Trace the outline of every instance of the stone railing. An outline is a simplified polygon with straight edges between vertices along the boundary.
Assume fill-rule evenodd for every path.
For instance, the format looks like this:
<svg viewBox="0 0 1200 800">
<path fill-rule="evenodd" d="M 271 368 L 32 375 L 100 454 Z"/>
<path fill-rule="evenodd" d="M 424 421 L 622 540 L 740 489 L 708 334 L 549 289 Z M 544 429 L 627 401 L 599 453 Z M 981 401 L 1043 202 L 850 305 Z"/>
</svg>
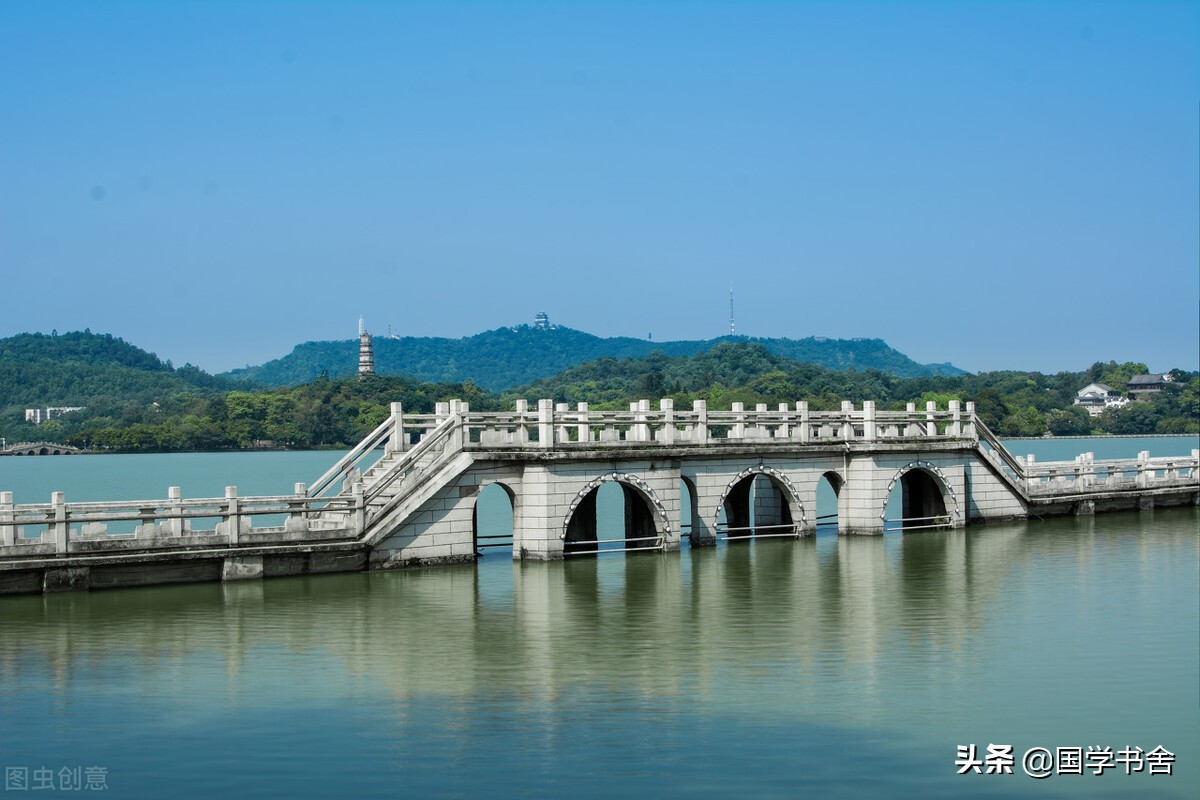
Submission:
<svg viewBox="0 0 1200 800">
<path fill-rule="evenodd" d="M 235 486 L 227 487 L 222 498 L 183 499 L 179 487 L 169 487 L 167 499 L 67 503 L 63 492 L 53 492 L 49 504 L 14 504 L 12 492 L 0 492 L 0 557 L 13 557 L 190 548 L 195 549 L 357 538 L 363 529 L 364 499 L 360 493 L 338 498 L 315 499 L 308 496 L 304 484 L 296 484 L 294 495 L 239 497 Z"/>
<path fill-rule="evenodd" d="M 1051 496 L 1078 493 L 1096 493 L 1136 489 L 1168 488 L 1200 483 L 1200 450 L 1193 450 L 1190 456 L 1151 458 L 1148 451 L 1142 451 L 1136 459 L 1096 460 L 1093 453 L 1084 453 L 1070 462 L 1036 462 L 1032 455 L 1026 457 L 1025 474 L 1027 494 L 1031 497 Z"/>
<path fill-rule="evenodd" d="M 171 549 L 197 550 L 316 541 L 359 540 L 374 522 L 398 510 L 410 495 L 464 451 L 560 449 L 570 451 L 613 448 L 789 446 L 941 440 L 970 442 L 1026 498 L 1200 484 L 1200 449 L 1182 458 L 1150 458 L 1146 451 L 1134 459 L 1098 461 L 1088 452 L 1069 462 L 1040 463 L 1012 455 L 976 417 L 972 403 L 951 402 L 944 411 L 931 402 L 921 411 L 912 403 L 903 411 L 880 411 L 870 400 L 857 407 L 846 401 L 838 411 L 812 411 L 805 402 L 748 408 L 736 402 L 730 411 L 709 411 L 704 401 L 696 401 L 690 410 L 677 410 L 668 398 L 652 410 L 648 400 L 631 403 L 628 411 L 591 411 L 585 402 L 572 406 L 541 399 L 534 408 L 520 399 L 512 412 L 473 412 L 461 400 L 437 404 L 434 414 L 405 414 L 399 403 L 392 403 L 390 416 L 311 485 L 296 483 L 294 495 L 239 497 L 235 487 L 227 487 L 224 498 L 183 499 L 178 487 L 169 488 L 166 499 L 67 503 L 62 492 L 53 493 L 49 504 L 14 504 L 12 492 L 0 492 L 0 558 Z"/>
<path fill-rule="evenodd" d="M 840 411 L 810 411 L 808 403 L 782 404 L 773 409 L 762 403 L 750 410 L 735 402 L 730 411 L 709 411 L 705 401 L 695 401 L 691 410 L 677 410 L 671 399 L 662 399 L 654 410 L 646 400 L 631 403 L 628 411 L 593 411 L 585 402 L 572 406 L 542 399 L 532 410 L 527 401 L 518 400 L 513 412 L 471 412 L 462 406 L 464 445 L 466 449 L 551 448 L 589 448 L 615 446 L 715 446 L 723 444 L 822 444 L 916 438 L 977 439 L 973 403 L 967 403 L 964 410 L 956 401 L 943 411 L 930 402 L 922 412 L 910 403 L 905 411 L 879 411 L 871 400 L 857 408 L 845 401 Z"/>
</svg>

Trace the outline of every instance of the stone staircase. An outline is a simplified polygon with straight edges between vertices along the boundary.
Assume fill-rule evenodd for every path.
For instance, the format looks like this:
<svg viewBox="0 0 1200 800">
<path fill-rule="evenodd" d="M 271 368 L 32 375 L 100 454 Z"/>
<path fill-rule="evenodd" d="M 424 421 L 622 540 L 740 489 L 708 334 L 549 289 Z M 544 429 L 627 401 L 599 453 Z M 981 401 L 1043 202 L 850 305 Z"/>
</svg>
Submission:
<svg viewBox="0 0 1200 800">
<path fill-rule="evenodd" d="M 405 449 L 394 448 L 385 436 L 371 435 L 335 467 L 344 484 L 333 498 L 351 506 L 359 516 L 356 528 L 361 531 L 360 541 L 371 545 L 388 536 L 430 498 L 470 466 L 474 458 L 462 449 L 463 433 L 462 416 L 453 413 L 426 433 L 417 444 Z M 386 446 L 385 453 L 360 475 L 353 464 L 378 446 Z M 328 473 L 316 485 L 331 484 Z"/>
</svg>

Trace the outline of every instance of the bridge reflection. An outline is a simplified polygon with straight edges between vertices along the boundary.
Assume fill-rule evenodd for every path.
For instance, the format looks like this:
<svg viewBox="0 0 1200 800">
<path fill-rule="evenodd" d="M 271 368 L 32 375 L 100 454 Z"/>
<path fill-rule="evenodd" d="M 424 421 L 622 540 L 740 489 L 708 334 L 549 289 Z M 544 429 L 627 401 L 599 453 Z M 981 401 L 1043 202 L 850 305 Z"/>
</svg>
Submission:
<svg viewBox="0 0 1200 800">
<path fill-rule="evenodd" d="M 101 659 L 116 659 L 127 668 L 146 671 L 146 681 L 189 679 L 215 651 L 232 677 L 256 664 L 241 680 L 271 681 L 298 658 L 320 653 L 331 666 L 320 686 L 367 685 L 392 698 L 470 696 L 480 692 L 515 692 L 539 703 L 600 690 L 646 696 L 721 695 L 731 690 L 726 675 L 748 672 L 778 678 L 800 699 L 829 685 L 805 677 L 837 669 L 852 676 L 865 709 L 880 688 L 883 651 L 957 651 L 980 630 L 1005 594 L 1012 571 L 1049 555 L 1071 555 L 1085 572 L 1122 529 L 1145 524 L 1144 516 L 1115 514 L 1098 527 L 1094 517 L 1042 522 L 1032 534 L 1024 523 L 903 537 L 776 539 L 737 547 L 693 549 L 677 557 L 650 555 L 560 563 L 500 562 L 491 566 L 345 574 L 236 584 L 205 584 L 97 593 L 6 598 L 0 629 L 0 685 L 16 685 L 27 672 L 52 672 L 56 689 L 66 691 Z M 1168 534 L 1139 538 L 1137 547 L 1194 547 L 1194 536 Z M 1171 518 L 1194 524 L 1194 510 L 1156 513 Z M 770 703 L 770 697 L 745 697 L 746 703 Z M 253 703 L 253 693 L 242 693 L 241 702 Z"/>
</svg>

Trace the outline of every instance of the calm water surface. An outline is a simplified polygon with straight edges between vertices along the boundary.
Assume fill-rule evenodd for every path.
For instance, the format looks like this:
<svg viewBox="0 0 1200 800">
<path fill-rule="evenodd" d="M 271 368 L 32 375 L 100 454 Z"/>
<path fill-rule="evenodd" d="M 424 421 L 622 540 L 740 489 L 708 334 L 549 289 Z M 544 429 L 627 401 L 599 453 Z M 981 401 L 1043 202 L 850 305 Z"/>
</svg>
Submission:
<svg viewBox="0 0 1200 800">
<path fill-rule="evenodd" d="M 113 797 L 306 796 L 570 796 L 765 797 L 1154 796 L 1195 798 L 1200 785 L 1200 511 L 1189 508 L 868 538 L 821 537 L 546 564 L 490 557 L 473 566 L 110 591 L 89 594 L 0 598 L 0 767 L 104 766 Z M 55 487 L 82 501 L 128 487 L 126 496 L 158 496 L 158 484 L 184 485 L 185 495 L 215 495 L 228 482 L 243 492 L 282 492 L 322 472 L 334 455 L 302 454 L 0 459 L 0 486 L 40 495 Z M 1028 776 L 955 775 L 956 744 L 1012 744 L 1019 754 L 1033 746 L 1163 746 L 1176 753 L 1175 776 Z"/>
</svg>

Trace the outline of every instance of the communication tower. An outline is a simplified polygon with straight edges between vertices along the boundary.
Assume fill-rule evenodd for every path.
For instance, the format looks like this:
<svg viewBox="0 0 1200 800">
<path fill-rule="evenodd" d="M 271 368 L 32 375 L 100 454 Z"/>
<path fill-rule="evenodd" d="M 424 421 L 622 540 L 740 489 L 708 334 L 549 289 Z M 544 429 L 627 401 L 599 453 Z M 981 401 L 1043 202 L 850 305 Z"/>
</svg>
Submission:
<svg viewBox="0 0 1200 800">
<path fill-rule="evenodd" d="M 730 335 L 735 335 L 734 305 L 733 303 L 734 299 L 734 291 L 732 283 L 730 286 L 729 299 L 729 329 Z"/>
</svg>

